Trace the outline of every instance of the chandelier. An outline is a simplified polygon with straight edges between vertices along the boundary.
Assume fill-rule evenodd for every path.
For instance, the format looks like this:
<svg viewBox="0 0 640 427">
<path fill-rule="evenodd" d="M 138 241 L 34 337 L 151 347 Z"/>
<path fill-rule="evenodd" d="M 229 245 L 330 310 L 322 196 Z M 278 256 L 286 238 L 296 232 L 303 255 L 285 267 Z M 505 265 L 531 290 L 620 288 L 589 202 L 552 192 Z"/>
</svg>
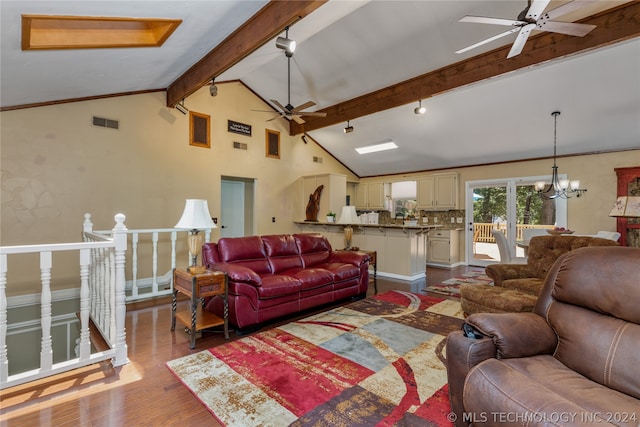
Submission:
<svg viewBox="0 0 640 427">
<path fill-rule="evenodd" d="M 580 184 L 579 180 L 559 179 L 558 172 L 558 168 L 556 164 L 556 146 L 557 124 L 557 118 L 560 114 L 559 110 L 552 113 L 554 117 L 554 150 L 551 183 L 547 185 L 543 180 L 535 183 L 535 188 L 539 196 L 544 199 L 569 198 L 573 196 L 579 197 L 588 190 L 585 189 L 580 189 Z"/>
</svg>

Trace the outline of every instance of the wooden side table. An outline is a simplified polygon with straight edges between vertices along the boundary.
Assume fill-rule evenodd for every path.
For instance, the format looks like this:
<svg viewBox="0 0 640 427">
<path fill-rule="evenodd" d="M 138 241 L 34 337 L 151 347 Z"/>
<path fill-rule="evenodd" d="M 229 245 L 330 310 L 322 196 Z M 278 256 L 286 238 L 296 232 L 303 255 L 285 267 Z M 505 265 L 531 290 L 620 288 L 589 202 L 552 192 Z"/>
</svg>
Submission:
<svg viewBox="0 0 640 427">
<path fill-rule="evenodd" d="M 174 273 L 174 290 L 172 298 L 172 312 L 171 331 L 175 331 L 176 318 L 188 328 L 191 336 L 190 349 L 195 349 L 196 333 L 201 330 L 217 326 L 224 325 L 225 338 L 229 340 L 228 323 L 228 278 L 226 272 L 208 270 L 200 274 L 192 274 L 182 268 L 175 268 Z M 224 313 L 222 318 L 203 309 L 202 298 L 221 296 L 224 302 Z M 179 292 L 191 298 L 189 309 L 177 311 L 177 296 Z"/>
</svg>

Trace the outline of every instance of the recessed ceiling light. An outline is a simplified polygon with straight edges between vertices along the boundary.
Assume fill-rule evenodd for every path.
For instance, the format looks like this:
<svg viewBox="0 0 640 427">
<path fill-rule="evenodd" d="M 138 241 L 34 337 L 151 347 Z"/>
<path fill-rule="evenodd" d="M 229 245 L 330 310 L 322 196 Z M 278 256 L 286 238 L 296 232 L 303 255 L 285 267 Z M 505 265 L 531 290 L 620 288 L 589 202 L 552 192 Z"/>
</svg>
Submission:
<svg viewBox="0 0 640 427">
<path fill-rule="evenodd" d="M 356 148 L 355 150 L 360 154 L 365 154 L 382 151 L 399 148 L 393 141 L 389 141 L 384 143 Z"/>
</svg>

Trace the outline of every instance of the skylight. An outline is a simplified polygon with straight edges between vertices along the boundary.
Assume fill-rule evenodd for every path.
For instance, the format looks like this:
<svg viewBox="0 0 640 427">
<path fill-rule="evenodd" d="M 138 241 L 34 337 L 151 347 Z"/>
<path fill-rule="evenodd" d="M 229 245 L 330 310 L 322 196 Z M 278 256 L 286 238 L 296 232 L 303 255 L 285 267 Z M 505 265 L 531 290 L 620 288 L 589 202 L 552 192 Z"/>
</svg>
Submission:
<svg viewBox="0 0 640 427">
<path fill-rule="evenodd" d="M 399 148 L 393 141 L 383 143 L 367 146 L 356 148 L 354 149 L 360 154 L 366 154 L 376 152 L 389 150 Z"/>
<path fill-rule="evenodd" d="M 126 47 L 160 47 L 180 24 L 183 20 L 177 19 L 108 17 L 73 16 L 22 15 L 22 50 L 49 49 L 121 48 Z"/>
</svg>

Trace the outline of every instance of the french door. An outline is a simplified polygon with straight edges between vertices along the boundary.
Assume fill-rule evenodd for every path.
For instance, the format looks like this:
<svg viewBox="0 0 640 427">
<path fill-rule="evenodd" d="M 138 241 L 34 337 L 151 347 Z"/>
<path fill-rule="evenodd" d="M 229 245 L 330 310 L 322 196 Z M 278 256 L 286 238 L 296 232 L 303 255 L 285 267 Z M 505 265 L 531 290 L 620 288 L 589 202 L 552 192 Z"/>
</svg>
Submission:
<svg viewBox="0 0 640 427">
<path fill-rule="evenodd" d="M 523 177 L 496 180 L 470 181 L 466 183 L 466 229 L 465 234 L 467 262 L 469 265 L 484 266 L 494 263 L 500 262 L 499 252 L 492 234 L 492 230 L 502 231 L 505 235 L 512 254 L 519 256 L 524 256 L 524 249 L 515 244 L 522 240 L 522 230 L 526 228 L 547 228 L 554 225 L 566 226 L 566 200 L 545 200 L 540 198 L 534 188 L 535 182 L 549 177 Z"/>
</svg>

